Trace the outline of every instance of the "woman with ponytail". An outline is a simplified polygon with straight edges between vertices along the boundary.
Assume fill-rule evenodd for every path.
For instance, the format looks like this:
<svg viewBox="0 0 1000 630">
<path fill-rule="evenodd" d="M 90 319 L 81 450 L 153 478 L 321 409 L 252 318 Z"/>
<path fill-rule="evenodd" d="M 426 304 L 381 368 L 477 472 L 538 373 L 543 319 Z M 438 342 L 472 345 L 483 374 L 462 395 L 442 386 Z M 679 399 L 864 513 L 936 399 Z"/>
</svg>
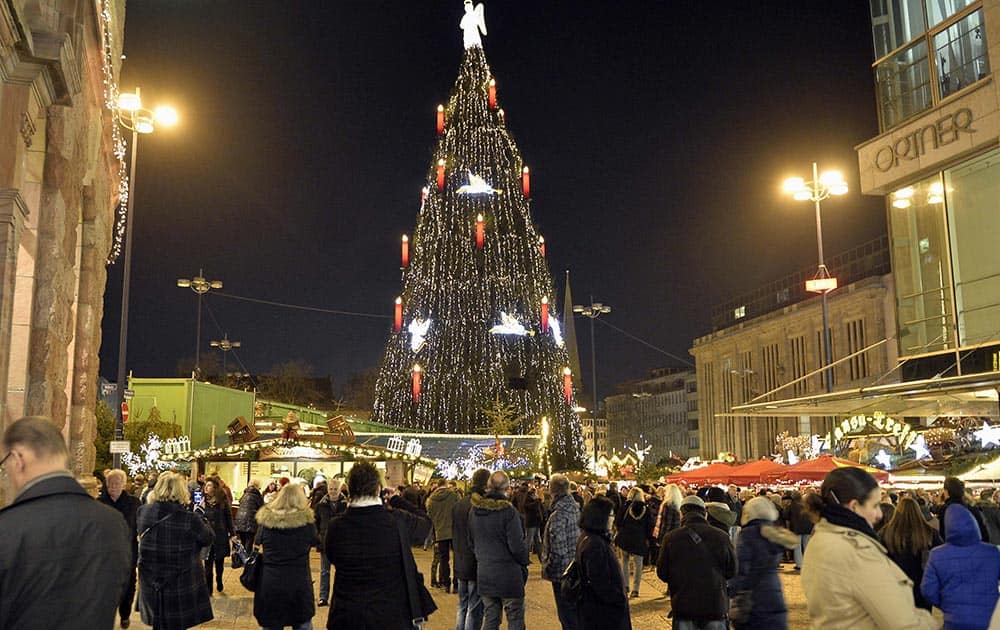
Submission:
<svg viewBox="0 0 1000 630">
<path fill-rule="evenodd" d="M 874 529 L 881 518 L 879 504 L 881 496 L 877 481 L 861 468 L 845 467 L 836 469 L 827 475 L 818 494 L 804 496 L 807 508 L 818 522 L 804 556 L 802 571 L 802 583 L 813 628 L 825 630 L 919 630 L 940 628 L 940 624 L 930 613 L 914 606 L 913 583 L 890 558 Z"/>
</svg>

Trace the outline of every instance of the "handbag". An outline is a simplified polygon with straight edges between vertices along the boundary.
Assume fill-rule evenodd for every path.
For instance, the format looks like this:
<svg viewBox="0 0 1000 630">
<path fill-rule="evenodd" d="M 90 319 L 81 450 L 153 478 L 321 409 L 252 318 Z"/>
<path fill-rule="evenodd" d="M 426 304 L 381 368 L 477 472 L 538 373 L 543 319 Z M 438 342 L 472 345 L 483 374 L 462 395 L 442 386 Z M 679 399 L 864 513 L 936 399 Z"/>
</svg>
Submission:
<svg viewBox="0 0 1000 630">
<path fill-rule="evenodd" d="M 239 541 L 233 540 L 233 550 L 231 556 L 231 567 L 234 569 L 238 569 L 243 567 L 248 557 L 248 554 L 244 546 Z"/>
<path fill-rule="evenodd" d="M 258 549 L 260 534 L 260 529 L 257 534 L 254 540 L 254 548 L 245 559 L 243 563 L 243 570 L 240 576 L 240 583 L 249 591 L 254 592 L 260 586 L 263 563 L 263 549 Z"/>
<path fill-rule="evenodd" d="M 584 582 L 581 569 L 576 559 L 574 558 L 566 568 L 560 578 L 560 597 L 566 602 L 575 604 L 582 599 Z"/>
<path fill-rule="evenodd" d="M 739 591 L 730 598 L 728 616 L 730 621 L 737 624 L 741 624 L 748 621 L 753 607 L 752 598 L 752 591 Z"/>
<path fill-rule="evenodd" d="M 407 542 L 402 520 L 389 514 L 396 522 L 396 527 L 400 543 L 400 548 L 403 566 L 403 572 L 411 614 L 413 627 L 418 628 L 424 627 L 430 614 L 437 610 L 437 606 L 425 585 L 423 576 L 417 569 L 410 547 Z"/>
</svg>

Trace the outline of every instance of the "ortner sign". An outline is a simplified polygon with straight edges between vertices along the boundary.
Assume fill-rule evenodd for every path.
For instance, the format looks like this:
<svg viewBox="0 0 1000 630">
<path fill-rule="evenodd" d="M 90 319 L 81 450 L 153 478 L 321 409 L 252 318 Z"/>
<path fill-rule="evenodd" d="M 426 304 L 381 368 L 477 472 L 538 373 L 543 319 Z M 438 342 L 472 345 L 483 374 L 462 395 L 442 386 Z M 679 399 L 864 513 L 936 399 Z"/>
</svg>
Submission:
<svg viewBox="0 0 1000 630">
<path fill-rule="evenodd" d="M 973 115 L 971 108 L 961 108 L 913 131 L 878 150 L 874 157 L 875 166 L 881 172 L 885 173 L 899 165 L 901 161 L 910 161 L 915 160 L 926 154 L 928 150 L 939 148 L 957 141 L 962 133 L 972 134 L 978 131 L 972 127 Z"/>
</svg>

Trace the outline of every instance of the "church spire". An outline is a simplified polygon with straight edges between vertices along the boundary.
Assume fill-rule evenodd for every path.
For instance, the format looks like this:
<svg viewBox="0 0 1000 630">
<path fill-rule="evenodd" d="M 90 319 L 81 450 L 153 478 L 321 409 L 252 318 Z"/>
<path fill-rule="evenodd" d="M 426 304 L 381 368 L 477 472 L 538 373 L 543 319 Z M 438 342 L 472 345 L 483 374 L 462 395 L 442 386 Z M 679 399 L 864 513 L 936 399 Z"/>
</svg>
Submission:
<svg viewBox="0 0 1000 630">
<path fill-rule="evenodd" d="M 584 390 L 575 327 L 573 306 L 573 302 L 570 285 L 569 270 L 566 273 L 565 295 L 563 311 L 564 320 L 563 327 L 566 351 L 568 353 L 573 382 L 576 387 L 578 394 Z"/>
</svg>

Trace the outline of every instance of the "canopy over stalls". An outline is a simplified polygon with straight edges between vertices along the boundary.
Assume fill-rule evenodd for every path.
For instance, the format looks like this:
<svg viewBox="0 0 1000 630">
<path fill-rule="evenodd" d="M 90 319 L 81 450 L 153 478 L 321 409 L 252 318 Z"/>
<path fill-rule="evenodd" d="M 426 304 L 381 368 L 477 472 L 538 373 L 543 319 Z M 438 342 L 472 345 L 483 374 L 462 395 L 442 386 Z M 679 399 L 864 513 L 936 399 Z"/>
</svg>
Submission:
<svg viewBox="0 0 1000 630">
<path fill-rule="evenodd" d="M 766 460 L 758 460 L 734 467 L 729 471 L 728 478 L 725 482 L 739 486 L 746 486 L 763 482 L 768 474 L 782 474 L 782 471 L 787 470 L 788 466 L 774 461 Z"/>
<path fill-rule="evenodd" d="M 960 479 L 966 482 L 994 482 L 1000 480 L 1000 456 L 990 462 L 976 466 L 975 468 L 959 476 Z"/>
<path fill-rule="evenodd" d="M 680 483 L 692 485 L 699 485 L 711 483 L 725 483 L 729 473 L 734 467 L 730 465 L 722 463 L 714 463 L 704 467 L 675 474 L 667 477 L 667 481 L 673 483 Z"/>
<path fill-rule="evenodd" d="M 804 460 L 781 471 L 773 472 L 763 476 L 768 483 L 795 483 L 803 481 L 822 481 L 828 473 L 838 468 L 849 467 L 861 468 L 872 475 L 881 483 L 886 483 L 889 479 L 889 473 L 885 471 L 859 464 L 855 462 L 828 455 L 823 455 L 815 459 Z"/>
</svg>

